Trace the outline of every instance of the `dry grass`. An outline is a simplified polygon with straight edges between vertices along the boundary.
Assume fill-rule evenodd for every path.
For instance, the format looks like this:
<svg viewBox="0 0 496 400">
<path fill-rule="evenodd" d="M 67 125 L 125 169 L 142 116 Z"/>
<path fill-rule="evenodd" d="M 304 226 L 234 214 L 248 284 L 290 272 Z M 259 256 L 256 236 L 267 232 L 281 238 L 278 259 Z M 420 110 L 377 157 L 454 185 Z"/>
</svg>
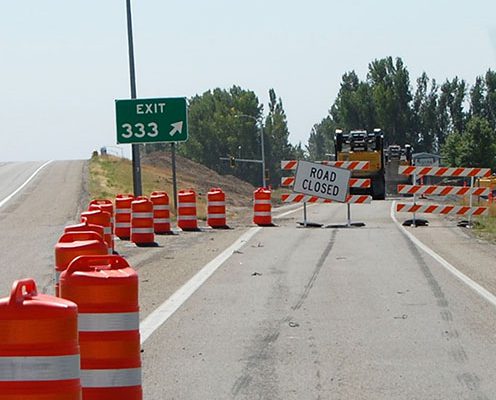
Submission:
<svg viewBox="0 0 496 400">
<path fill-rule="evenodd" d="M 182 189 L 193 189 L 197 195 L 197 217 L 202 220 L 206 220 L 207 191 L 213 187 L 221 187 L 226 194 L 226 200 L 228 215 L 231 209 L 242 207 L 250 207 L 252 194 L 254 188 L 249 184 L 231 176 L 221 176 L 201 165 L 177 156 L 177 177 L 178 191 Z M 89 188 L 91 199 L 113 199 L 118 193 L 133 193 L 132 164 L 130 160 L 107 155 L 108 156 L 96 156 L 91 159 L 89 168 L 90 174 Z M 170 161 L 166 155 L 161 154 L 157 155 L 149 155 L 142 158 L 141 168 L 142 184 L 142 191 L 145 196 L 154 191 L 164 191 L 168 193 L 171 205 L 171 214 L 175 215 L 172 198 L 173 194 L 172 172 L 170 165 Z"/>
</svg>

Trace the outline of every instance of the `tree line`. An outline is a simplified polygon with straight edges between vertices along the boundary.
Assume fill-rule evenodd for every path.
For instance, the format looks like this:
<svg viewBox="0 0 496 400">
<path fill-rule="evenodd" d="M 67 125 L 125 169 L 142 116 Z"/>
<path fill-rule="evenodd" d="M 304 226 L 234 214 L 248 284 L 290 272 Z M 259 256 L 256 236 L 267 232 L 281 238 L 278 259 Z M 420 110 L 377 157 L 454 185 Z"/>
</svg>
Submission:
<svg viewBox="0 0 496 400">
<path fill-rule="evenodd" d="M 355 71 L 348 72 L 343 75 L 339 92 L 327 115 L 318 123 L 314 125 L 308 141 L 307 149 L 309 157 L 313 159 L 321 159 L 333 149 L 333 135 L 336 128 L 347 130 L 381 128 L 385 135 L 385 144 L 411 144 L 415 152 L 428 152 L 442 155 L 445 165 L 474 167 L 481 166 L 496 169 L 496 72 L 489 70 L 483 75 L 476 77 L 474 85 L 470 86 L 465 80 L 455 77 L 440 84 L 434 79 L 430 79 L 425 72 L 416 80 L 413 88 L 410 79 L 409 73 L 401 58 L 388 57 L 370 62 L 365 80 L 360 80 Z"/>
<path fill-rule="evenodd" d="M 266 113 L 255 92 L 236 86 L 226 90 L 218 88 L 190 98 L 188 110 L 189 138 L 187 142 L 177 144 L 178 153 L 223 174 L 231 174 L 260 186 L 262 170 L 259 163 L 237 161 L 233 164 L 220 158 L 231 158 L 249 160 L 261 160 L 262 129 L 264 140 L 266 166 L 269 184 L 277 187 L 281 178 L 280 161 L 286 159 L 300 159 L 323 160 L 334 152 L 333 136 L 337 127 L 344 130 L 381 128 L 385 135 L 385 144 L 411 144 L 415 152 L 427 152 L 441 154 L 446 165 L 459 166 L 481 166 L 496 169 L 496 72 L 489 70 L 483 75 L 477 77 L 471 87 L 465 80 L 455 77 L 440 84 L 424 72 L 412 85 L 409 73 L 401 58 L 376 59 L 369 64 L 365 80 L 361 80 L 355 71 L 346 72 L 342 77 L 339 91 L 326 116 L 312 127 L 307 145 L 289 143 L 289 131 L 282 101 L 271 88 L 268 93 L 269 101 Z M 170 147 L 165 144 L 145 145 L 145 151 L 165 150 Z"/>
</svg>

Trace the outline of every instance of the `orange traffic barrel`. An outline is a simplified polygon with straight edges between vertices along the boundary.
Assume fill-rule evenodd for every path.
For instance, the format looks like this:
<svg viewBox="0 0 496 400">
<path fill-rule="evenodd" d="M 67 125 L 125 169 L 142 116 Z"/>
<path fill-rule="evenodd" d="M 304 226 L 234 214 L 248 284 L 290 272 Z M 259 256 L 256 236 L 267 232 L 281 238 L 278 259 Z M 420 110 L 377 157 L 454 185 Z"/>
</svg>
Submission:
<svg viewBox="0 0 496 400">
<path fill-rule="evenodd" d="M 261 187 L 254 191 L 254 215 L 253 222 L 260 226 L 272 226 L 271 205 L 271 192 L 269 189 Z"/>
<path fill-rule="evenodd" d="M 153 202 L 144 196 L 139 196 L 132 201 L 131 207 L 132 211 L 131 220 L 131 241 L 138 246 L 146 246 L 155 245 L 154 237 L 153 218 Z"/>
<path fill-rule="evenodd" d="M 226 217 L 226 212 L 225 193 L 219 188 L 212 188 L 207 195 L 207 223 L 210 227 L 215 228 L 227 228 Z"/>
<path fill-rule="evenodd" d="M 84 400 L 106 400 L 110 399 L 129 400 L 142 399 L 138 294 L 138 275 L 121 256 L 112 255 L 106 256 L 82 256 L 75 259 L 61 276 L 60 285 L 61 296 L 76 303 L 79 310 L 78 324 L 81 353 L 81 382 Z"/>
<path fill-rule="evenodd" d="M 93 203 L 93 200 L 88 207 L 88 211 L 101 210 L 110 214 L 110 226 L 108 230 L 107 228 L 105 233 L 110 240 L 111 246 L 111 251 L 114 252 L 114 217 L 113 204 L 109 201 L 111 203 Z M 108 201 L 106 200 L 95 200 L 98 201 Z M 113 253 L 108 253 L 111 254 Z"/>
<path fill-rule="evenodd" d="M 89 224 L 99 225 L 104 228 L 104 239 L 107 244 L 108 250 L 108 254 L 113 254 L 113 241 L 111 229 L 111 218 L 110 213 L 106 212 L 101 209 L 96 209 L 99 206 L 91 206 L 95 209 L 88 211 L 82 212 L 81 215 L 81 219 L 86 218 Z"/>
<path fill-rule="evenodd" d="M 190 189 L 186 190 L 180 190 L 178 194 L 177 224 L 179 228 L 185 231 L 192 230 L 198 230 L 197 216 L 196 203 L 196 194 L 194 190 Z"/>
<path fill-rule="evenodd" d="M 61 236 L 55 246 L 55 295 L 59 297 L 59 281 L 60 275 L 68 266 L 72 260 L 81 255 L 106 255 L 108 252 L 107 246 L 101 235 L 93 231 L 74 231 L 65 233 Z"/>
<path fill-rule="evenodd" d="M 155 191 L 151 193 L 150 198 L 153 204 L 153 216 L 154 234 L 168 234 L 172 233 L 171 229 L 170 218 L 170 213 L 169 198 L 167 193 L 162 191 Z"/>
<path fill-rule="evenodd" d="M 66 226 L 64 229 L 64 233 L 74 232 L 85 231 L 93 231 L 97 233 L 101 236 L 101 240 L 104 241 L 104 228 L 101 226 L 88 223 L 87 219 L 86 218 L 82 218 L 82 222 L 78 224 L 70 225 Z"/>
<path fill-rule="evenodd" d="M 115 235 L 122 240 L 129 240 L 131 233 L 131 204 L 134 198 L 133 194 L 118 194 L 115 199 Z"/>
<path fill-rule="evenodd" d="M 38 294 L 34 279 L 25 279 L 14 282 L 10 297 L 0 299 L 0 400 L 81 400 L 80 361 L 77 326 L 78 322 L 77 307 L 73 302 L 48 295 Z"/>
</svg>

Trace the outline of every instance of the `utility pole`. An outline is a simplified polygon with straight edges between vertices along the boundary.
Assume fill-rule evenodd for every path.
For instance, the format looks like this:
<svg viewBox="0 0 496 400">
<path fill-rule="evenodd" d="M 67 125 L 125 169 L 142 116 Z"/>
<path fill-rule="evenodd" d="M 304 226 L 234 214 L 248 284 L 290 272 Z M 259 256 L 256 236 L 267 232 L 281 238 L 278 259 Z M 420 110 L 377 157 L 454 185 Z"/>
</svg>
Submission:
<svg viewBox="0 0 496 400">
<path fill-rule="evenodd" d="M 131 0 L 126 0 L 127 18 L 128 47 L 129 60 L 130 82 L 131 98 L 136 100 L 136 89 L 135 66 L 134 55 L 133 38 L 132 27 L 131 4 Z M 140 163 L 140 151 L 139 144 L 132 144 L 132 157 L 133 179 L 133 186 L 134 196 L 142 196 L 141 168 Z"/>
</svg>

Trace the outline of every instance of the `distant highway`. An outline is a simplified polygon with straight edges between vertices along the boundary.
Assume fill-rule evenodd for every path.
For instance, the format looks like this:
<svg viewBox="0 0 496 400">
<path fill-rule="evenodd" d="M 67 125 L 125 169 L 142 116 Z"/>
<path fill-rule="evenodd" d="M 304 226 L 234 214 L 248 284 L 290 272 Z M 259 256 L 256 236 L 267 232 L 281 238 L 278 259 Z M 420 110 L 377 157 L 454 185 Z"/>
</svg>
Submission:
<svg viewBox="0 0 496 400">
<path fill-rule="evenodd" d="M 0 283 L 0 292 L 3 296 L 10 292 L 11 285 L 17 279 L 30 277 L 35 278 L 41 292 L 53 294 L 54 245 L 61 234 L 65 225 L 75 222 L 82 198 L 83 165 L 85 161 L 57 161 L 47 165 L 21 190 L 0 207 L 0 269 L 2 276 Z M 0 203 L 21 186 L 44 162 L 23 162 L 21 163 L 0 163 Z"/>
</svg>

